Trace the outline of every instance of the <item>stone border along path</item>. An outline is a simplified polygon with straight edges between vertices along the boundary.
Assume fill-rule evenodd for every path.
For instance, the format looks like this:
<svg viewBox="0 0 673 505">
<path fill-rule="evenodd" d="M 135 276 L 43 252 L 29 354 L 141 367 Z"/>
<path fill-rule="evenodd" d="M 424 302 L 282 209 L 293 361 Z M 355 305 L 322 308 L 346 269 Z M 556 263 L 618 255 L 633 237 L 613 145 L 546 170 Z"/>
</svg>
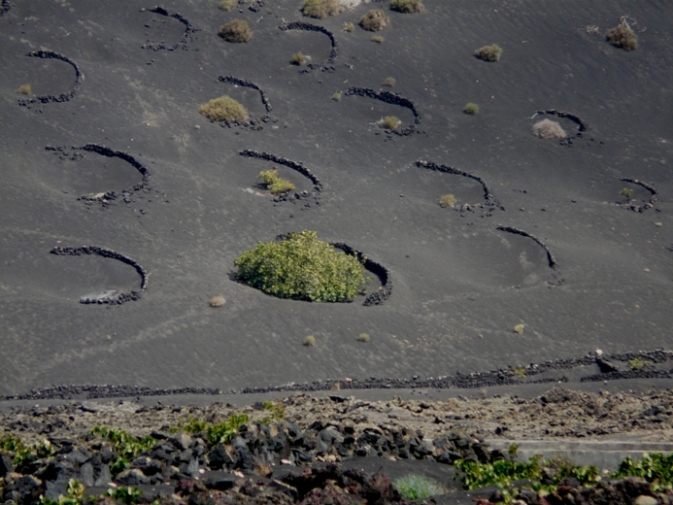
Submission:
<svg viewBox="0 0 673 505">
<path fill-rule="evenodd" d="M 407 108 L 414 114 L 414 123 L 408 127 L 402 130 L 389 130 L 393 133 L 400 136 L 407 136 L 417 132 L 416 126 L 420 124 L 421 117 L 412 101 L 395 93 L 385 91 L 378 93 L 374 90 L 369 88 L 350 87 L 343 95 L 350 96 L 354 95 L 382 101 L 382 102 Z"/>
<path fill-rule="evenodd" d="M 465 204 L 455 209 L 462 212 L 468 211 L 472 212 L 475 207 L 482 209 L 487 208 L 486 216 L 490 217 L 494 209 L 506 210 L 494 196 L 484 181 L 479 177 L 469 173 L 450 167 L 422 160 L 415 161 L 417 167 L 454 175 L 465 177 L 476 181 L 482 186 L 484 193 L 484 197 L 485 203 L 473 204 Z"/>
<path fill-rule="evenodd" d="M 37 96 L 33 98 L 25 99 L 20 99 L 18 102 L 20 106 L 28 106 L 29 104 L 40 103 L 62 103 L 71 100 L 75 95 L 84 79 L 84 75 L 79 68 L 76 63 L 65 56 L 52 51 L 32 51 L 26 56 L 48 59 L 57 59 L 65 62 L 69 64 L 75 69 L 76 75 L 75 84 L 71 90 L 58 96 L 48 95 Z"/>
<path fill-rule="evenodd" d="M 131 258 L 111 250 L 93 246 L 73 247 L 63 247 L 59 246 L 52 249 L 49 253 L 59 256 L 70 256 L 95 255 L 118 260 L 133 267 L 141 277 L 141 281 L 140 290 L 134 290 L 128 293 L 116 292 L 111 296 L 109 293 L 105 293 L 100 296 L 80 298 L 80 303 L 87 304 L 121 305 L 126 302 L 139 300 L 147 287 L 149 279 L 149 274 L 141 265 Z"/>
<path fill-rule="evenodd" d="M 298 391 L 303 392 L 334 390 L 336 385 L 342 390 L 387 389 L 477 389 L 485 387 L 505 385 L 521 385 L 551 383 L 566 383 L 570 380 L 564 376 L 547 379 L 527 380 L 515 372 L 516 368 L 510 368 L 465 374 L 457 373 L 455 377 L 449 376 L 422 378 L 415 376 L 410 379 L 375 378 L 359 379 L 331 379 L 302 383 L 292 383 L 281 386 L 269 387 L 245 388 L 238 391 L 226 391 L 232 394 L 249 394 Z M 224 394 L 221 390 L 214 388 L 196 388 L 162 389 L 124 385 L 59 385 L 47 388 L 36 388 L 25 394 L 0 396 L 0 401 L 59 399 L 70 400 L 86 395 L 86 399 L 133 397 L 149 397 L 188 394 L 199 395 L 215 395 Z M 569 370 L 584 366 L 590 366 L 596 363 L 596 356 L 592 353 L 581 358 L 569 358 L 530 364 L 521 368 L 528 378 L 546 372 Z M 613 362 L 627 363 L 634 358 L 646 359 L 655 364 L 661 364 L 673 361 L 673 351 L 658 349 L 651 351 L 640 351 L 636 353 L 614 354 L 602 357 Z M 599 382 L 623 379 L 647 378 L 653 375 L 646 370 L 630 370 L 622 372 L 610 372 L 582 377 L 579 382 Z M 673 371 L 662 370 L 656 378 L 673 378 Z"/>
<path fill-rule="evenodd" d="M 331 47 L 330 53 L 324 65 L 309 63 L 306 68 L 300 70 L 299 73 L 303 74 L 308 73 L 314 69 L 318 68 L 324 72 L 332 72 L 335 70 L 334 65 L 338 53 L 336 40 L 332 32 L 321 26 L 316 25 L 304 22 L 297 21 L 288 23 L 279 27 L 281 31 L 293 30 L 312 31 L 318 32 L 324 34 L 330 39 Z"/>
<path fill-rule="evenodd" d="M 638 205 L 630 201 L 625 203 L 617 203 L 618 206 L 625 208 L 638 213 L 642 213 L 647 210 L 653 208 L 656 202 L 658 201 L 656 189 L 652 186 L 637 179 L 627 178 L 621 178 L 620 181 L 638 185 L 642 187 L 648 191 L 651 195 L 648 202 L 642 205 Z"/>
<path fill-rule="evenodd" d="M 240 156 L 258 159 L 282 165 L 291 169 L 299 173 L 310 180 L 313 184 L 313 190 L 310 192 L 304 191 L 300 193 L 294 193 L 294 199 L 287 196 L 280 195 L 274 196 L 274 201 L 278 202 L 287 201 L 298 201 L 305 200 L 311 197 L 316 205 L 320 204 L 319 200 L 323 188 L 322 184 L 315 175 L 308 170 L 302 163 L 296 162 L 283 157 L 278 157 L 268 153 L 251 150 L 244 150 L 239 152 Z M 302 208 L 310 208 L 311 204 L 306 202 Z"/>
<path fill-rule="evenodd" d="M 87 144 L 81 147 L 77 147 L 73 146 L 68 148 L 60 147 L 46 146 L 45 149 L 56 153 L 61 153 L 62 158 L 67 156 L 67 149 L 88 151 L 89 152 L 94 152 L 102 156 L 113 158 L 118 157 L 130 164 L 142 175 L 142 182 L 129 189 L 122 189 L 121 193 L 124 203 L 131 204 L 130 195 L 135 192 L 149 189 L 148 180 L 150 174 L 148 169 L 139 162 L 132 156 L 126 153 L 119 151 L 115 151 L 107 147 L 96 144 Z M 116 191 L 108 191 L 102 194 L 81 196 L 77 199 L 88 203 L 96 202 L 100 203 L 103 208 L 109 207 L 111 201 L 117 199 L 118 195 Z"/>
<path fill-rule="evenodd" d="M 343 251 L 345 253 L 356 257 L 363 264 L 364 268 L 378 277 L 381 283 L 381 287 L 377 290 L 367 295 L 362 305 L 367 307 L 371 306 L 382 305 L 391 296 L 393 287 L 391 276 L 389 270 L 382 265 L 370 259 L 361 252 L 351 247 L 344 243 L 331 243 L 332 246 Z"/>
<path fill-rule="evenodd" d="M 141 7 L 140 12 L 149 12 L 175 19 L 185 25 L 185 30 L 180 42 L 175 44 L 172 46 L 166 46 L 163 42 L 159 43 L 152 43 L 148 41 L 140 47 L 142 48 L 157 51 L 164 50 L 173 51 L 179 48 L 187 51 L 187 44 L 193 40 L 195 33 L 200 30 L 194 28 L 189 21 L 180 14 L 176 12 L 172 13 L 160 6 L 149 9 Z"/>
<path fill-rule="evenodd" d="M 217 81 L 227 84 L 231 84 L 235 86 L 247 87 L 255 90 L 259 92 L 261 101 L 265 108 L 267 114 L 260 120 L 265 123 L 270 120 L 270 112 L 272 111 L 272 107 L 264 91 L 257 85 L 250 81 L 237 78 L 233 76 L 219 76 Z M 254 124 L 253 120 L 250 124 Z"/>
<path fill-rule="evenodd" d="M 504 226 L 497 226 L 497 230 L 526 237 L 531 239 L 544 249 L 547 257 L 548 265 L 551 269 L 556 270 L 558 265 L 553 255 L 549 249 L 544 242 L 535 236 L 529 233 L 514 227 Z"/>
</svg>

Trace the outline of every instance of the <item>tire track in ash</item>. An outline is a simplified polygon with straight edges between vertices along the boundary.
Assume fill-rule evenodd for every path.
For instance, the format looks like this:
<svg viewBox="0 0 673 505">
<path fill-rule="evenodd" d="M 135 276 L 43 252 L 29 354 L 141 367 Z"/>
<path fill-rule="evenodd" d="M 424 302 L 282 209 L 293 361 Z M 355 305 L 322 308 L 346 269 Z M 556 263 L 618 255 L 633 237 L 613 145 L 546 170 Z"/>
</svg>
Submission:
<svg viewBox="0 0 673 505">
<path fill-rule="evenodd" d="M 78 160 L 77 154 L 71 154 L 70 151 L 81 151 L 92 152 L 105 157 L 114 158 L 118 158 L 128 163 L 139 172 L 142 178 L 141 182 L 130 187 L 119 190 L 119 192 L 112 190 L 90 195 L 79 196 L 78 200 L 83 201 L 88 204 L 99 203 L 102 208 L 106 208 L 119 198 L 128 205 L 135 202 L 131 198 L 134 193 L 150 191 L 148 180 L 150 175 L 149 170 L 134 157 L 122 151 L 116 151 L 108 147 L 96 144 L 87 144 L 80 147 L 57 147 L 49 146 L 45 147 L 46 150 L 51 151 L 58 155 L 60 159 Z M 145 211 L 141 209 L 140 213 L 144 215 Z"/>
<path fill-rule="evenodd" d="M 138 301 L 142 296 L 147 287 L 149 280 L 149 273 L 136 261 L 129 257 L 115 251 L 94 246 L 70 247 L 65 247 L 59 246 L 52 249 L 49 253 L 59 256 L 70 256 L 74 257 L 86 255 L 94 255 L 119 261 L 133 267 L 139 275 L 141 280 L 139 289 L 128 292 L 124 292 L 117 290 L 107 290 L 97 294 L 84 296 L 80 298 L 80 303 L 85 304 L 114 305 L 119 305 L 131 301 Z"/>
<path fill-rule="evenodd" d="M 84 79 L 84 75 L 76 63 L 67 57 L 58 53 L 51 51 L 33 51 L 27 54 L 28 57 L 32 57 L 48 59 L 54 59 L 62 61 L 70 65 L 74 68 L 76 75 L 75 82 L 72 88 L 68 91 L 57 96 L 53 95 L 41 95 L 26 99 L 20 99 L 18 102 L 20 106 L 26 106 L 37 103 L 62 103 L 67 102 L 74 98 L 80 86 Z"/>
<path fill-rule="evenodd" d="M 166 9 L 158 5 L 157 7 L 149 9 L 144 8 L 140 9 L 140 12 L 148 12 L 176 20 L 185 26 L 184 32 L 179 42 L 174 44 L 171 46 L 167 46 L 164 42 L 156 43 L 148 41 L 140 47 L 144 49 L 149 49 L 155 51 L 165 50 L 168 51 L 174 51 L 177 49 L 188 50 L 188 44 L 194 40 L 194 35 L 198 30 L 193 27 L 189 21 L 180 14 L 176 12 L 171 13 Z"/>
<path fill-rule="evenodd" d="M 323 27 L 309 23 L 297 21 L 284 24 L 279 27 L 280 31 L 297 30 L 321 33 L 325 35 L 329 38 L 331 46 L 330 53 L 328 57 L 323 64 L 316 64 L 310 63 L 306 65 L 306 68 L 300 70 L 299 73 L 303 74 L 308 73 L 315 69 L 319 69 L 324 72 L 334 72 L 335 70 L 334 66 L 338 53 L 337 43 L 333 33 Z"/>
<path fill-rule="evenodd" d="M 490 217 L 496 209 L 504 211 L 505 209 L 495 197 L 483 179 L 477 176 L 449 166 L 436 164 L 436 163 L 423 160 L 418 160 L 415 164 L 417 167 L 443 173 L 464 177 L 476 181 L 483 189 L 483 202 L 473 203 L 466 203 L 453 209 L 459 212 L 473 212 L 477 209 L 481 210 L 485 216 Z"/>
<path fill-rule="evenodd" d="M 309 180 L 312 184 L 312 190 L 308 191 L 296 192 L 291 195 L 287 194 L 274 196 L 274 201 L 279 202 L 289 201 L 295 203 L 304 203 L 302 209 L 306 209 L 310 208 L 312 204 L 319 205 L 323 189 L 323 185 L 313 173 L 301 163 L 283 157 L 279 157 L 265 152 L 260 152 L 252 150 L 244 150 L 238 153 L 240 156 L 258 159 L 281 165 L 293 170 Z"/>
<path fill-rule="evenodd" d="M 392 92 L 384 91 L 379 93 L 370 88 L 351 87 L 343 94 L 346 96 L 359 96 L 406 108 L 413 114 L 414 120 L 412 124 L 403 129 L 387 130 L 399 136 L 409 136 L 418 131 L 417 128 L 421 121 L 421 117 L 414 103 L 410 100 Z"/>
</svg>

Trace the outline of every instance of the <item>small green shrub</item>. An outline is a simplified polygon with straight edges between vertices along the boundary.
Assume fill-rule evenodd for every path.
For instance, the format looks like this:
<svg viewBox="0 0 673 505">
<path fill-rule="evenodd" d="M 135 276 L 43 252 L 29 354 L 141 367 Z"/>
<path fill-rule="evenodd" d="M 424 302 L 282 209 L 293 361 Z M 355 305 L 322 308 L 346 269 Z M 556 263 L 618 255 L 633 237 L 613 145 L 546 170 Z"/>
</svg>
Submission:
<svg viewBox="0 0 673 505">
<path fill-rule="evenodd" d="M 478 114 L 480 109 L 478 105 L 474 103 L 470 102 L 465 105 L 465 106 L 463 110 L 464 113 L 470 115 L 476 115 Z"/>
<path fill-rule="evenodd" d="M 351 22 L 346 22 L 343 27 L 343 31 L 350 33 L 354 31 L 355 29 L 355 24 Z"/>
<path fill-rule="evenodd" d="M 648 368 L 652 366 L 652 362 L 645 358 L 641 357 L 637 357 L 629 360 L 629 365 L 632 370 L 643 370 Z"/>
<path fill-rule="evenodd" d="M 237 0 L 221 0 L 219 3 L 219 9 L 227 11 L 231 10 L 237 3 Z"/>
<path fill-rule="evenodd" d="M 298 53 L 293 54 L 290 60 L 290 63 L 294 65 L 301 66 L 306 65 L 309 60 L 309 57 L 300 52 L 296 52 Z"/>
<path fill-rule="evenodd" d="M 316 232 L 310 231 L 303 231 L 290 234 L 277 242 L 259 243 L 257 247 L 242 254 L 235 262 L 237 269 L 236 274 L 239 280 L 268 294 L 276 297 L 321 302 L 343 302 L 350 301 L 359 293 L 363 291 L 367 281 L 362 264 L 353 256 L 336 249 L 328 243 L 318 239 Z"/>
<path fill-rule="evenodd" d="M 381 128 L 390 130 L 394 131 L 398 130 L 399 126 L 401 125 L 401 121 L 395 116 L 386 116 L 379 121 L 378 124 Z"/>
<path fill-rule="evenodd" d="M 253 35 L 251 30 L 247 21 L 239 19 L 235 19 L 221 26 L 218 32 L 219 36 L 228 42 L 235 43 L 246 43 L 250 41 Z"/>
<path fill-rule="evenodd" d="M 295 189 L 295 185 L 288 180 L 279 177 L 277 169 L 273 169 L 260 172 L 258 176 L 263 182 L 270 192 L 275 195 L 285 193 Z"/>
<path fill-rule="evenodd" d="M 629 201 L 632 199 L 633 191 L 633 189 L 625 187 L 626 188 L 621 189 L 619 193 L 619 195 L 625 197 L 626 200 Z"/>
<path fill-rule="evenodd" d="M 362 28 L 368 31 L 376 32 L 381 30 L 389 24 L 390 20 L 383 10 L 379 9 L 373 9 L 369 11 L 361 18 L 359 23 Z"/>
<path fill-rule="evenodd" d="M 334 16 L 340 14 L 344 9 L 339 0 L 305 0 L 302 10 L 303 15 L 306 16 L 318 19 L 323 19 L 329 16 Z"/>
<path fill-rule="evenodd" d="M 607 31 L 606 36 L 606 40 L 613 46 L 629 51 L 636 50 L 638 46 L 638 40 L 636 35 L 630 27 L 621 24 Z"/>
<path fill-rule="evenodd" d="M 268 424 L 274 421 L 282 421 L 285 417 L 285 407 L 281 400 L 276 402 L 270 401 L 266 401 L 262 404 L 265 411 L 269 412 L 269 415 L 262 418 L 259 422 L 262 424 Z"/>
<path fill-rule="evenodd" d="M 523 333 L 525 329 L 525 325 L 522 323 L 520 323 L 514 326 L 512 331 L 517 334 L 523 334 Z"/>
<path fill-rule="evenodd" d="M 110 466 L 110 471 L 113 476 L 118 474 L 129 466 L 135 457 L 141 453 L 149 450 L 155 445 L 156 441 L 153 437 L 136 437 L 122 430 L 101 426 L 96 426 L 91 431 L 92 435 L 99 436 L 107 440 L 113 447 L 117 454 L 117 458 Z"/>
<path fill-rule="evenodd" d="M 357 336 L 357 340 L 361 342 L 369 342 L 370 340 L 370 335 L 366 333 L 361 333 Z"/>
<path fill-rule="evenodd" d="M 331 96 L 331 99 L 338 102 L 339 101 L 342 99 L 342 93 L 338 91 Z"/>
<path fill-rule="evenodd" d="M 244 106 L 234 99 L 228 96 L 223 96 L 218 98 L 211 100 L 199 108 L 198 112 L 213 121 L 232 123 L 244 123 L 248 121 L 249 117 L 248 111 Z"/>
<path fill-rule="evenodd" d="M 384 42 L 385 38 L 379 35 L 375 35 L 370 38 L 370 41 L 374 42 L 378 44 L 382 44 Z"/>
<path fill-rule="evenodd" d="M 304 346 L 310 347 L 315 346 L 316 342 L 316 340 L 314 336 L 310 335 L 306 337 L 303 343 Z"/>
<path fill-rule="evenodd" d="M 398 12 L 405 13 L 417 13 L 421 12 L 425 9 L 421 0 L 392 0 L 391 5 L 391 9 Z"/>
<path fill-rule="evenodd" d="M 666 455 L 659 453 L 655 453 L 649 454 L 645 453 L 640 461 L 634 461 L 631 457 L 626 457 L 621 463 L 618 469 L 612 476 L 617 478 L 630 477 L 640 477 L 653 484 L 652 489 L 655 492 L 659 492 L 665 489 L 673 487 L 673 453 Z"/>
<path fill-rule="evenodd" d="M 439 205 L 442 207 L 454 207 L 454 204 L 455 206 L 457 200 L 453 194 L 445 194 L 440 197 L 439 201 Z"/>
<path fill-rule="evenodd" d="M 389 87 L 394 87 L 396 84 L 396 79 L 392 77 L 387 77 L 382 84 L 382 86 Z"/>
<path fill-rule="evenodd" d="M 187 424 L 179 426 L 172 430 L 178 432 L 183 431 L 192 434 L 203 434 L 206 440 L 211 444 L 224 443 L 228 443 L 236 437 L 240 428 L 250 422 L 250 417 L 245 414 L 231 414 L 225 421 L 218 423 L 210 423 L 202 420 L 192 419 Z"/>
<path fill-rule="evenodd" d="M 495 62 L 499 61 L 503 51 L 496 43 L 491 45 L 486 45 L 481 47 L 475 51 L 474 55 L 478 58 L 484 61 L 489 62 Z"/>
<path fill-rule="evenodd" d="M 432 480 L 420 475 L 410 474 L 393 481 L 395 486 L 403 497 L 408 500 L 418 500 L 445 493 L 445 491 L 441 486 Z"/>
<path fill-rule="evenodd" d="M 518 377 L 524 380 L 527 376 L 526 369 L 522 366 L 517 366 L 517 367 L 513 369 L 513 374 Z"/>
<path fill-rule="evenodd" d="M 29 84 L 23 84 L 25 85 L 21 85 L 18 89 L 17 92 L 23 95 L 31 95 L 33 94 L 32 90 L 32 86 Z"/>
</svg>

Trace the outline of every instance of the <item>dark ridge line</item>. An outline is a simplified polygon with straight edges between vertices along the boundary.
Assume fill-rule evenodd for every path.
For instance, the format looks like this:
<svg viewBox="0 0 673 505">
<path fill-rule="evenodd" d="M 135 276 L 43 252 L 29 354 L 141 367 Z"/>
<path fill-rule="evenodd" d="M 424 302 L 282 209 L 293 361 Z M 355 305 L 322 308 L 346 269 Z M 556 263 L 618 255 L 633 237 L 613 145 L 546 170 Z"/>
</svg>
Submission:
<svg viewBox="0 0 673 505">
<path fill-rule="evenodd" d="M 531 239 L 539 245 L 545 250 L 548 262 L 549 267 L 555 270 L 557 266 L 557 263 L 554 257 L 544 242 L 543 243 L 540 239 L 529 233 L 513 227 L 505 226 L 499 226 L 495 229 L 502 231 L 526 237 Z"/>
<path fill-rule="evenodd" d="M 423 389 L 427 388 L 442 389 L 462 388 L 471 389 L 499 385 L 519 385 L 535 383 L 566 383 L 570 380 L 564 376 L 546 379 L 524 380 L 516 374 L 517 368 L 510 367 L 482 372 L 475 372 L 467 374 L 456 373 L 455 377 L 449 376 L 422 378 L 415 376 L 410 379 L 376 378 L 343 380 L 339 379 L 331 379 L 301 383 L 292 383 L 271 387 L 245 388 L 237 393 L 242 394 L 291 391 L 302 391 L 306 392 L 332 390 L 337 385 L 342 389 Z M 545 372 L 563 370 L 596 364 L 596 357 L 593 352 L 581 358 L 567 358 L 556 360 L 549 360 L 542 363 L 532 363 L 522 368 L 528 376 L 534 376 Z M 658 350 L 607 356 L 611 361 L 653 356 L 665 361 L 673 360 L 673 352 L 656 349 Z M 600 381 L 627 378 L 642 378 L 636 374 L 623 376 L 618 373 L 610 372 L 579 379 L 583 382 L 590 381 Z M 673 378 L 673 370 L 660 373 L 654 378 Z"/>
<path fill-rule="evenodd" d="M 332 32 L 321 26 L 299 21 L 287 23 L 278 28 L 282 31 L 292 30 L 313 31 L 324 34 L 330 39 L 331 47 L 330 53 L 324 65 L 312 64 L 308 64 L 306 69 L 301 70 L 300 73 L 307 73 L 314 69 L 319 68 L 324 72 L 333 72 L 335 62 L 338 52 L 336 40 Z"/>
<path fill-rule="evenodd" d="M 128 397 L 146 397 L 172 395 L 187 394 L 214 395 L 222 394 L 221 390 L 213 388 L 194 388 L 190 387 L 169 389 L 160 389 L 145 387 L 121 385 L 61 385 L 51 387 L 34 389 L 25 394 L 0 396 L 0 401 L 55 399 L 68 400 L 86 394 L 86 399 L 94 399 Z"/>
<path fill-rule="evenodd" d="M 272 109 L 271 105 L 266 95 L 262 89 L 251 81 L 241 79 L 231 76 L 221 76 L 217 78 L 222 83 L 238 85 L 243 87 L 247 87 L 255 90 L 259 92 L 261 101 L 264 106 L 268 116 Z"/>
<path fill-rule="evenodd" d="M 333 379 L 303 383 L 291 383 L 280 386 L 261 388 L 245 388 L 238 391 L 226 391 L 232 394 L 249 394 L 270 392 L 297 391 L 305 392 L 331 390 L 337 384 L 343 389 L 410 389 L 427 388 L 444 389 L 457 388 L 460 383 L 467 389 L 473 389 L 491 385 L 506 385 L 508 379 L 510 385 L 551 382 L 546 379 L 531 381 L 516 380 L 515 368 L 510 368 L 465 374 L 456 373 L 456 377 L 447 376 L 433 377 L 422 379 L 416 376 L 409 379 L 375 378 L 347 380 Z M 33 400 L 54 399 L 69 400 L 86 393 L 87 399 L 164 396 L 178 394 L 213 395 L 224 394 L 222 390 L 215 388 L 195 388 L 191 387 L 168 389 L 123 385 L 59 385 L 46 388 L 36 388 L 25 394 L 0 396 L 0 401 Z M 536 375 L 547 371 L 571 369 L 596 363 L 595 352 L 581 358 L 567 358 L 556 360 L 549 360 L 539 364 L 533 363 L 521 368 L 525 371 L 527 376 Z M 649 351 L 641 351 L 634 353 L 613 354 L 606 357 L 612 361 L 626 361 L 639 357 L 646 357 L 656 364 L 673 360 L 673 352 L 660 349 Z M 625 376 L 609 372 L 597 375 L 585 376 L 583 382 L 631 378 L 642 378 L 642 376 Z M 664 378 L 673 377 L 673 370 L 669 372 L 665 371 L 653 378 Z M 566 383 L 570 380 L 565 376 L 552 379 L 553 382 Z M 502 382 L 496 381 L 499 376 Z"/>
<path fill-rule="evenodd" d="M 173 51 L 182 45 L 182 49 L 186 49 L 186 45 L 193 40 L 193 36 L 198 30 L 193 27 L 189 21 L 180 14 L 176 12 L 171 14 L 168 10 L 160 6 L 158 6 L 150 9 L 142 8 L 141 7 L 140 12 L 150 12 L 175 19 L 185 25 L 185 30 L 179 42 L 169 47 L 162 43 L 147 43 L 140 47 L 144 49 L 150 49 L 156 51 L 162 50 Z"/>
<path fill-rule="evenodd" d="M 11 9 L 12 5 L 9 0 L 2 0 L 2 2 L 0 6 L 0 18 L 4 15 Z"/>
<path fill-rule="evenodd" d="M 81 298 L 79 303 L 88 304 L 120 305 L 126 302 L 139 300 L 147 287 L 149 279 L 149 273 L 136 261 L 122 254 L 111 250 L 93 246 L 71 247 L 63 247 L 59 246 L 52 249 L 49 253 L 59 256 L 70 256 L 95 255 L 120 261 L 133 267 L 141 277 L 141 282 L 140 291 L 134 290 L 128 293 L 120 293 L 113 298 L 105 295 L 101 297 L 89 298 Z"/>
<path fill-rule="evenodd" d="M 617 203 L 621 207 L 626 208 L 635 212 L 642 213 L 646 210 L 653 208 L 657 201 L 658 201 L 656 189 L 652 186 L 637 179 L 629 178 L 621 178 L 620 181 L 638 185 L 650 192 L 650 198 L 648 202 L 642 205 L 638 205 L 630 201 L 625 203 Z"/>
<path fill-rule="evenodd" d="M 370 259 L 361 252 L 344 243 L 331 243 L 331 245 L 349 255 L 355 256 L 363 265 L 365 269 L 371 272 L 379 278 L 381 286 L 378 290 L 371 293 L 366 297 L 362 305 L 367 307 L 372 306 L 383 305 L 390 297 L 393 289 L 391 276 L 389 270 L 382 265 Z"/>
<path fill-rule="evenodd" d="M 503 211 L 505 210 L 503 206 L 495 198 L 483 179 L 479 177 L 469 173 L 450 167 L 423 160 L 419 160 L 415 163 L 417 167 L 450 174 L 462 176 L 476 181 L 482 186 L 484 194 L 485 205 L 486 205 L 492 208 L 497 208 Z M 466 204 L 461 207 L 457 210 L 466 211 L 472 210 L 473 205 Z M 479 206 L 483 206 L 483 204 L 478 204 Z"/>
<path fill-rule="evenodd" d="M 390 130 L 394 133 L 401 136 L 406 136 L 410 135 L 416 131 L 416 126 L 420 123 L 421 117 L 412 101 L 397 94 L 391 92 L 385 91 L 378 93 L 374 90 L 369 88 L 350 87 L 344 94 L 346 96 L 354 95 L 382 101 L 386 103 L 407 108 L 414 114 L 414 123 L 403 130 L 397 131 Z"/>
<path fill-rule="evenodd" d="M 73 87 L 70 91 L 61 94 L 57 96 L 51 95 L 43 95 L 28 99 L 23 99 L 19 100 L 19 106 L 26 106 L 35 103 L 63 103 L 73 99 L 84 79 L 84 75 L 75 62 L 65 56 L 52 51 L 33 51 L 27 54 L 28 57 L 35 57 L 47 59 L 57 59 L 65 62 L 69 64 L 75 69 L 76 75 L 75 83 Z"/>
<path fill-rule="evenodd" d="M 268 161 L 282 165 L 296 171 L 310 180 L 313 184 L 313 190 L 310 192 L 294 193 L 295 200 L 300 200 L 305 199 L 311 196 L 315 199 L 317 204 L 319 204 L 318 200 L 323 189 L 322 184 L 314 174 L 301 163 L 293 161 L 283 157 L 279 157 L 268 153 L 251 150 L 245 150 L 238 152 L 241 156 Z M 286 201 L 287 197 L 280 196 L 275 199 L 278 201 Z"/>
<path fill-rule="evenodd" d="M 120 151 L 116 151 L 108 147 L 96 144 L 87 144 L 81 147 L 72 146 L 70 149 L 87 151 L 96 153 L 103 156 L 112 158 L 117 157 L 125 161 L 135 168 L 142 176 L 142 183 L 136 184 L 131 188 L 120 190 L 125 203 L 130 203 L 128 195 L 136 191 L 140 191 L 148 188 L 148 179 L 150 174 L 147 168 L 145 167 L 132 156 L 126 153 Z M 116 200 L 118 196 L 117 191 L 107 191 L 99 198 L 86 195 L 77 198 L 80 200 L 90 202 L 99 201 L 103 206 L 107 206 L 107 201 Z M 58 152 L 65 154 L 65 148 L 60 147 L 46 146 L 45 149 L 49 151 Z"/>
<path fill-rule="evenodd" d="M 573 114 L 560 111 L 558 111 L 555 109 L 549 109 L 547 110 L 540 110 L 536 111 L 536 114 L 547 115 L 553 115 L 562 118 L 568 119 L 572 121 L 578 125 L 578 132 L 583 132 L 589 130 L 588 125 L 577 116 Z"/>
</svg>

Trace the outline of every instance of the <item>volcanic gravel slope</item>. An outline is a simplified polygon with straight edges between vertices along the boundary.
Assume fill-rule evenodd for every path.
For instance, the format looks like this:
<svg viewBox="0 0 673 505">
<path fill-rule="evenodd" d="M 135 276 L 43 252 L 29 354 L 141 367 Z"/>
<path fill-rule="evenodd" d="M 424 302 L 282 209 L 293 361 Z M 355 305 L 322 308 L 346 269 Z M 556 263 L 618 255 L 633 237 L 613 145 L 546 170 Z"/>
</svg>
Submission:
<svg viewBox="0 0 673 505">
<path fill-rule="evenodd" d="M 15 395 L 57 384 L 107 384 L 169 389 L 189 386 L 230 390 L 329 380 L 457 376 L 584 356 L 598 347 L 613 355 L 671 348 L 673 288 L 672 180 L 673 146 L 673 15 L 668 0 L 604 2 L 511 3 L 500 0 L 426 0 L 422 14 L 391 13 L 382 44 L 370 42 L 371 32 L 342 30 L 344 23 L 357 22 L 372 5 L 363 3 L 335 17 L 309 22 L 325 30 L 282 29 L 302 21 L 300 0 L 240 1 L 233 11 L 221 11 L 215 1 L 121 2 L 117 0 L 4 1 L 0 27 L 0 139 L 3 183 L 0 189 L 0 395 Z M 261 241 L 306 228 L 377 261 L 394 288 L 380 305 L 322 304 L 276 299 L 231 280 L 235 258 Z M 279 203 L 258 187 L 257 173 L 268 165 L 239 155 L 248 150 L 300 163 L 321 183 L 320 200 L 293 197 Z M 50 255 L 52 249 L 94 247 L 133 259 L 148 276 L 142 298 L 126 304 L 79 303 L 94 294 L 137 289 L 136 273 L 118 272 L 118 262 Z M 252 120 L 246 125 L 213 124 L 197 113 L 199 106 L 226 93 L 247 106 Z M 603 34 L 624 16 L 640 38 L 636 52 L 609 46 Z M 235 18 L 247 20 L 255 34 L 248 44 L 231 44 L 216 36 L 219 26 Z M 532 125 L 545 117 L 559 122 L 570 137 L 545 141 L 532 135 Z M 70 149 L 102 145 L 120 159 L 84 152 L 82 157 L 60 159 L 50 148 Z M 501 60 L 490 64 L 473 57 L 477 48 L 493 42 L 504 48 Z M 482 201 L 480 180 L 499 204 L 491 213 L 469 207 Z M 313 71 L 303 73 L 288 61 L 298 51 L 312 57 Z M 392 114 L 401 120 L 403 136 L 378 127 L 378 120 Z M 138 172 L 123 159 L 136 161 L 148 174 L 132 193 L 122 190 L 139 183 Z M 27 83 L 36 97 L 67 97 L 63 100 L 35 100 L 16 91 Z M 451 173 L 420 169 L 417 161 L 453 168 Z M 438 205 L 445 193 L 457 197 L 455 210 Z M 468 101 L 481 106 L 476 117 L 461 112 Z M 212 309 L 207 300 L 221 293 L 227 303 Z M 315 337 L 316 346 L 301 346 L 307 334 Z M 372 336 L 368 343 L 355 339 L 362 332 Z M 631 188 L 631 202 L 619 193 Z M 392 76 L 396 86 L 381 87 Z"/>
</svg>

